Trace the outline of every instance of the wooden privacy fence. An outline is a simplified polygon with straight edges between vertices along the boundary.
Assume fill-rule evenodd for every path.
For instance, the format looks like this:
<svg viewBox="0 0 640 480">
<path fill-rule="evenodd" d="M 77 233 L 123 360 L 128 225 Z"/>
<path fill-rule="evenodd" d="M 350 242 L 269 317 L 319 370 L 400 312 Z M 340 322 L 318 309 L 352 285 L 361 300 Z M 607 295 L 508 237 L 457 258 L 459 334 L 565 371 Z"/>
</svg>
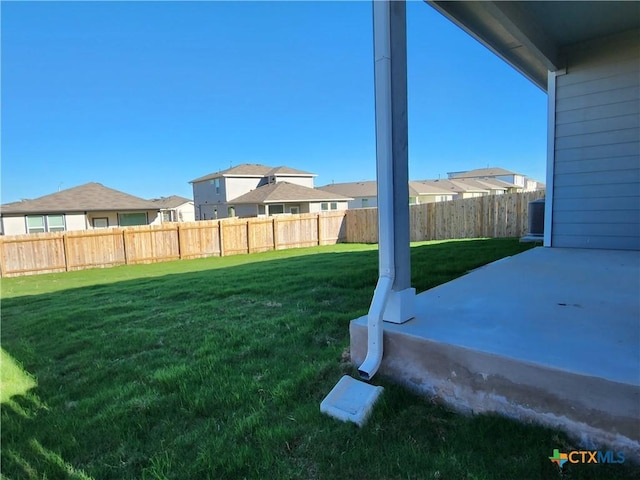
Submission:
<svg viewBox="0 0 640 480">
<path fill-rule="evenodd" d="M 5 277 L 67 271 L 130 264 L 162 262 L 171 260 L 240 254 L 292 248 L 334 244 L 345 240 L 344 211 L 326 213 L 291 215 L 242 219 L 230 219 L 177 223 L 168 223 L 158 226 L 145 226 L 34 234 L 0 237 L 0 274 Z"/>
<path fill-rule="evenodd" d="M 464 238 L 503 237 L 520 237 L 528 231 L 528 203 L 545 196 L 545 191 L 536 191 L 499 195 L 495 195 L 410 206 L 410 241 L 437 240 Z M 346 219 L 346 243 L 376 243 L 378 239 L 378 229 L 377 208 L 347 210 Z"/>
</svg>

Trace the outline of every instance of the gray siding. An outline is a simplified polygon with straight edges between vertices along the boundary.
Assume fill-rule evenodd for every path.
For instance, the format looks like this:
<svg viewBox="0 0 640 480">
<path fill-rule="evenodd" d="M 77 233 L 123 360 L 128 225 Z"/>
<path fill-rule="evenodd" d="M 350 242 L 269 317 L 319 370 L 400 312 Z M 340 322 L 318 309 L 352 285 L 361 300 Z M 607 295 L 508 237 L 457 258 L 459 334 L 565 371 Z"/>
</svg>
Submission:
<svg viewBox="0 0 640 480">
<path fill-rule="evenodd" d="M 591 41 L 573 48 L 567 52 L 567 73 L 557 77 L 552 246 L 567 247 L 640 250 L 640 31 L 636 30 L 596 41 Z"/>
</svg>

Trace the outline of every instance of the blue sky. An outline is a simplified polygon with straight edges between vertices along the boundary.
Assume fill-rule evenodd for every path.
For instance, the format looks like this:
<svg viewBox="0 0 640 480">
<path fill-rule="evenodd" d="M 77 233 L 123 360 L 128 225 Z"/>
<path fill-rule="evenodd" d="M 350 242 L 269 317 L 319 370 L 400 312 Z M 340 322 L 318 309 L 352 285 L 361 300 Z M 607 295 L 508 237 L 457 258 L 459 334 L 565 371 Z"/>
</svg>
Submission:
<svg viewBox="0 0 640 480">
<path fill-rule="evenodd" d="M 375 160 L 372 7 L 366 2 L 1 2 L 2 81 L 1 196 L 2 203 L 41 196 L 92 181 L 145 198 L 173 195 L 192 196 L 189 180 L 242 163 L 261 163 L 273 166 L 285 165 L 319 174 L 315 184 L 375 179 Z M 545 181 L 546 147 L 546 94 L 481 45 L 420 0 L 407 4 L 409 131 L 409 172 L 412 179 L 439 178 L 449 172 L 496 165 Z"/>
</svg>

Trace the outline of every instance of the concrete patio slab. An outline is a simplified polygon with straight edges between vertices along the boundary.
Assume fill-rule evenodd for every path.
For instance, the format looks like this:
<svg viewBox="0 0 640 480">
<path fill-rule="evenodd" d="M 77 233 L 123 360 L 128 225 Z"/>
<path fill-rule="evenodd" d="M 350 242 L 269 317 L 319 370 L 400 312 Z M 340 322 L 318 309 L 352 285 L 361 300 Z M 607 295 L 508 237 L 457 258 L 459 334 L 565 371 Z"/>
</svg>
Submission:
<svg viewBox="0 0 640 480">
<path fill-rule="evenodd" d="M 416 317 L 401 325 L 385 323 L 385 352 L 381 372 L 417 390 L 435 395 L 457 409 L 476 412 L 491 411 L 564 429 L 580 439 L 584 446 L 611 446 L 625 449 L 630 456 L 640 458 L 640 251 L 626 251 L 539 248 L 495 262 L 448 283 L 419 294 L 416 299 Z M 366 355 L 366 316 L 350 323 L 352 361 L 358 365 Z"/>
</svg>

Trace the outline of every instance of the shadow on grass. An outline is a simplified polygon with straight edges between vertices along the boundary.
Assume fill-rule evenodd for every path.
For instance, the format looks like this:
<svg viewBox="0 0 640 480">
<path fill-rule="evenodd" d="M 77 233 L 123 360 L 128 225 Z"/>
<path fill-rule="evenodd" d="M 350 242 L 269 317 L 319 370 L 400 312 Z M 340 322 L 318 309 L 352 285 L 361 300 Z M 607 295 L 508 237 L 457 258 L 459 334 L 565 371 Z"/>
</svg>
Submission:
<svg viewBox="0 0 640 480">
<path fill-rule="evenodd" d="M 376 377 L 387 390 L 370 423 L 361 430 L 319 414 L 319 403 L 343 373 L 356 375 L 348 359 L 348 322 L 367 311 L 377 276 L 376 247 L 339 246 L 331 248 L 261 254 L 252 256 L 209 259 L 17 279 L 10 298 L 3 299 L 2 346 L 36 377 L 39 385 L 21 397 L 14 397 L 27 416 L 2 408 L 2 474 L 9 478 L 361 478 L 628 478 L 634 472 L 628 467 L 560 473 L 547 458 L 553 448 L 570 449 L 569 440 L 553 431 L 491 416 L 463 417 Z M 480 240 L 419 245 L 412 249 L 412 282 L 420 292 L 489 262 L 527 249 L 514 240 Z M 56 290 L 36 295 L 19 295 L 37 283 L 39 290 Z M 66 282 L 78 288 L 65 288 Z"/>
</svg>

